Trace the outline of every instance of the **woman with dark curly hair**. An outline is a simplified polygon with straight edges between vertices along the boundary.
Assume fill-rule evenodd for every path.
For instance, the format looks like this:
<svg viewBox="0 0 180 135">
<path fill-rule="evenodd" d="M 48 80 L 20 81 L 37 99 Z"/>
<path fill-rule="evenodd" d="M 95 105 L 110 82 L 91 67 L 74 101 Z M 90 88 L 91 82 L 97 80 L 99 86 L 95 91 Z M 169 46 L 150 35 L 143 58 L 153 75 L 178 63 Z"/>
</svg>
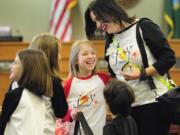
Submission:
<svg viewBox="0 0 180 135">
<path fill-rule="evenodd" d="M 125 11 L 117 4 L 115 0 L 96 0 L 91 2 L 87 9 L 85 13 L 85 29 L 88 39 L 93 39 L 97 32 L 97 31 L 103 35 L 105 35 L 106 42 L 105 43 L 105 58 L 108 63 L 108 68 L 111 75 L 119 80 L 125 81 L 132 87 L 135 94 L 135 101 L 132 105 L 132 115 L 135 119 L 140 133 L 140 135 L 167 135 L 170 123 L 170 121 L 168 118 L 168 114 L 162 110 L 162 106 L 156 100 L 157 97 L 167 92 L 169 88 L 169 84 L 166 80 L 168 79 L 167 74 L 168 70 L 175 64 L 175 58 L 174 51 L 170 47 L 166 38 L 159 28 L 159 26 L 149 19 L 145 18 L 129 17 Z"/>
</svg>

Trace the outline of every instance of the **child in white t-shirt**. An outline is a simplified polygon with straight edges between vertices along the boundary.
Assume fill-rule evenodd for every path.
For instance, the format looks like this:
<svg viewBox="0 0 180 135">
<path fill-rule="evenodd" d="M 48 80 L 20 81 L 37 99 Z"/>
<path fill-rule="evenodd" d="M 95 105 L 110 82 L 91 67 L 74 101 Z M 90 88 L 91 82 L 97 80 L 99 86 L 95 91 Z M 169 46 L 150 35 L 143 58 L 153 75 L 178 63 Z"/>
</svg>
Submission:
<svg viewBox="0 0 180 135">
<path fill-rule="evenodd" d="M 105 102 L 103 94 L 103 90 L 105 86 L 109 80 L 109 76 L 103 73 L 99 73 L 95 72 L 95 69 L 97 61 L 96 50 L 92 42 L 87 40 L 81 40 L 76 42 L 72 45 L 72 46 L 70 54 L 70 58 L 69 65 L 70 69 L 71 77 L 66 80 L 65 83 L 64 87 L 65 93 L 69 107 L 69 109 L 68 114 L 67 114 L 65 119 L 70 121 L 71 120 L 76 120 L 77 116 L 77 112 L 79 111 L 83 112 L 84 115 L 88 123 L 94 134 L 95 135 L 102 135 L 103 127 L 105 125 L 106 119 L 106 115 Z"/>
</svg>

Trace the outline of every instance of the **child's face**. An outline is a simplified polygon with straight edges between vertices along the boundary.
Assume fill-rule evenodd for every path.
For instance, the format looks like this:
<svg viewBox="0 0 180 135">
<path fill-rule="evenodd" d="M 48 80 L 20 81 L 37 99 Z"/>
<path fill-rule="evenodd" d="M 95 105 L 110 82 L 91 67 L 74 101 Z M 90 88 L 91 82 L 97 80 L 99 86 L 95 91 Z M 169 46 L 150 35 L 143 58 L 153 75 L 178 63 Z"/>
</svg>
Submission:
<svg viewBox="0 0 180 135">
<path fill-rule="evenodd" d="M 78 60 L 79 72 L 80 74 L 84 74 L 85 76 L 86 72 L 88 75 L 88 73 L 92 73 L 92 72 L 96 65 L 97 59 L 96 55 L 96 51 L 95 48 L 94 48 L 90 45 L 86 44 L 88 45 L 82 45 L 79 52 L 78 56 Z"/>
<path fill-rule="evenodd" d="M 10 76 L 9 78 L 14 81 L 18 81 L 20 78 L 22 74 L 22 65 L 20 60 L 18 56 L 17 54 L 16 56 L 13 63 L 10 65 L 10 73 L 11 71 Z"/>
</svg>

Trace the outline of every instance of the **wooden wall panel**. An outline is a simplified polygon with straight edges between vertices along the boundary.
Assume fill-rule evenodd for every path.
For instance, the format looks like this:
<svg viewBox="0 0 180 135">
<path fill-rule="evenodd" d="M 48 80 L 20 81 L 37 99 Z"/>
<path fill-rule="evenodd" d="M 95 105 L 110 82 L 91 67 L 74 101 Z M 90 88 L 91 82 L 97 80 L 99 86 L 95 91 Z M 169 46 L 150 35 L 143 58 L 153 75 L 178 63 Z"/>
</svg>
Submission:
<svg viewBox="0 0 180 135">
<path fill-rule="evenodd" d="M 26 42 L 0 42 L 0 61 L 6 61 L 13 60 L 16 54 L 16 52 L 24 48 L 26 48 L 28 47 L 28 43 Z M 68 62 L 69 58 L 70 48 L 73 42 L 67 42 L 69 43 L 64 43 L 62 44 L 62 48 L 60 49 L 61 57 L 60 65 L 61 75 L 65 79 L 68 75 L 69 70 L 68 66 Z M 7 71 L 0 71 L 0 104 L 1 106 L 2 102 L 5 93 L 8 88 L 10 82 L 9 77 L 9 72 Z M 102 61 L 104 57 L 104 41 L 93 41 L 97 50 L 97 55 L 100 62 L 98 63 L 102 63 L 104 61 Z M 177 68 L 175 67 L 171 69 L 170 73 L 174 81 L 179 85 L 180 85 L 180 78 L 179 80 L 180 74 L 180 68 Z M 175 52 L 176 56 L 176 57 L 180 57 L 180 40 L 171 40 L 170 43 L 171 46 Z M 103 72 L 107 72 L 107 68 L 106 68 L 100 64 L 98 64 L 97 70 Z"/>
<path fill-rule="evenodd" d="M 1 72 L 0 70 L 0 107 L 4 98 L 4 95 L 8 88 L 10 82 L 9 79 L 9 72 Z"/>
<path fill-rule="evenodd" d="M 177 62 L 179 65 L 180 61 L 180 40 L 170 40 L 169 43 L 172 49 L 175 51 L 175 55 L 177 59 Z M 176 68 L 179 67 L 180 67 L 178 64 L 177 66 L 175 66 L 170 70 L 170 74 L 175 83 L 180 86 L 180 68 Z"/>
<path fill-rule="evenodd" d="M 28 43 L 26 42 L 0 42 L 0 61 L 5 60 L 13 60 L 16 55 L 16 52 L 24 48 L 27 48 L 28 47 Z"/>
<path fill-rule="evenodd" d="M 175 52 L 176 57 L 180 57 L 180 39 L 178 40 L 170 40 L 169 43 L 171 47 Z"/>
</svg>

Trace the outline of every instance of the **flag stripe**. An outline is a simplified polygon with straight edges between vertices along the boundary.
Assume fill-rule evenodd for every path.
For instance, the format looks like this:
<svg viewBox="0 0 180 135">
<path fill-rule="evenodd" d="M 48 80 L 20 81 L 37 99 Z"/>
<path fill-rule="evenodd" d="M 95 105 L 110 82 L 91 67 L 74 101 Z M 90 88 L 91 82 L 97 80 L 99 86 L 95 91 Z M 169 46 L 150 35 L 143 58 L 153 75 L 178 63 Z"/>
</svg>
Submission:
<svg viewBox="0 0 180 135">
<path fill-rule="evenodd" d="M 169 32 L 167 36 L 168 39 L 172 38 L 172 37 L 174 34 L 174 25 L 173 21 L 169 15 L 165 13 L 164 16 L 166 22 L 169 26 L 170 28 Z"/>
<path fill-rule="evenodd" d="M 68 41 L 71 37 L 72 30 L 72 26 L 71 24 L 68 28 L 66 33 L 65 34 L 63 41 Z"/>
<path fill-rule="evenodd" d="M 55 35 L 63 35 L 62 34 L 62 33 L 64 30 L 67 23 L 70 18 L 69 19 L 70 13 L 71 12 L 66 12 L 63 17 L 61 23 L 60 21 L 59 27 L 56 32 Z M 58 36 L 60 37 L 62 36 Z"/>
<path fill-rule="evenodd" d="M 58 2 L 57 8 L 55 12 L 55 15 L 53 21 L 54 19 L 51 29 L 51 34 L 52 32 L 55 36 L 56 34 L 55 33 L 55 29 L 60 15 L 61 15 L 63 8 L 66 3 L 66 1 L 64 0 L 60 0 L 59 4 Z M 62 26 L 61 25 L 61 27 L 62 27 Z"/>
<path fill-rule="evenodd" d="M 53 0 L 52 11 L 50 23 L 50 33 L 54 35 L 58 38 L 59 38 L 63 41 L 67 41 L 71 40 L 72 31 L 72 27 L 70 19 L 70 11 L 73 6 L 77 3 L 77 0 Z"/>
<path fill-rule="evenodd" d="M 55 14 L 60 1 L 61 0 L 56 0 L 53 4 L 54 10 L 53 8 L 51 21 L 50 23 L 50 27 L 52 27 L 52 26 L 54 19 Z"/>
<path fill-rule="evenodd" d="M 165 0 L 165 9 L 164 18 L 166 23 L 168 27 L 168 39 L 173 38 L 180 38 L 180 22 L 179 24 L 180 16 L 180 0 Z"/>
<path fill-rule="evenodd" d="M 56 34 L 58 29 L 60 26 L 60 25 L 65 13 L 68 11 L 66 11 L 67 9 L 68 3 L 66 2 L 63 9 L 61 14 L 60 15 L 57 23 L 55 29 L 55 34 Z"/>
<path fill-rule="evenodd" d="M 70 20 L 70 18 L 66 24 L 64 31 L 62 33 L 61 39 L 65 39 L 64 38 L 69 26 L 71 25 Z"/>
</svg>

